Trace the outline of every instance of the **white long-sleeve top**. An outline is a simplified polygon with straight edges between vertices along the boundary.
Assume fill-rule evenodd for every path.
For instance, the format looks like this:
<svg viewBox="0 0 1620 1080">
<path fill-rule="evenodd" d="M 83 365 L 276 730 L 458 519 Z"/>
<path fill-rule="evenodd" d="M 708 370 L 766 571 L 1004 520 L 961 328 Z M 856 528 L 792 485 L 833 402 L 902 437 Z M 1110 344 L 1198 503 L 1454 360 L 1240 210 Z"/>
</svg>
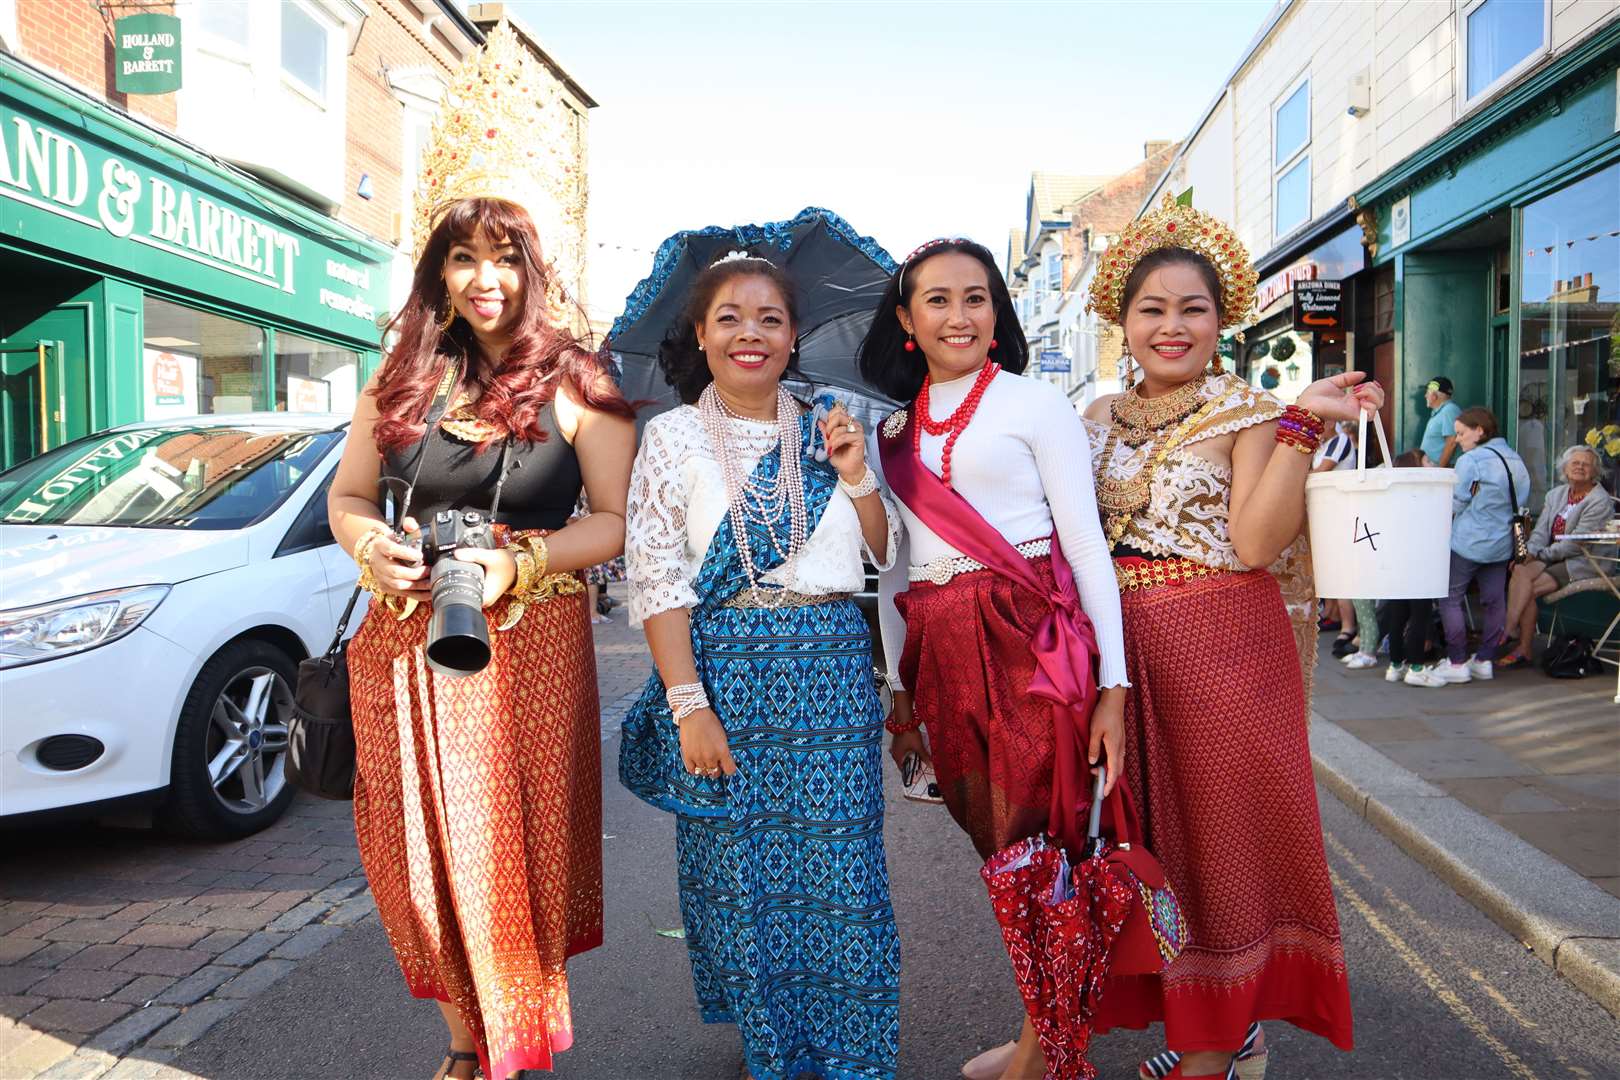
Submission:
<svg viewBox="0 0 1620 1080">
<path fill-rule="evenodd" d="M 1099 684 L 1104 687 L 1128 685 L 1123 647 L 1122 619 L 1118 586 L 1096 503 L 1089 442 L 1081 419 L 1066 396 L 1052 384 L 1001 371 L 990 383 L 971 422 L 957 439 L 952 453 L 952 485 L 1008 542 L 1015 545 L 1052 536 L 1055 522 L 1059 544 L 1074 574 L 1082 607 L 1094 626 L 1101 656 Z M 909 587 L 908 568 L 963 554 L 939 537 L 901 501 L 906 536 L 894 566 L 880 578 L 880 627 L 890 678 L 899 686 L 898 664 L 905 637 L 905 623 L 894 604 L 894 597 Z M 943 421 L 962 403 L 977 377 L 975 373 L 930 387 L 932 420 Z M 921 434 L 920 461 L 939 476 L 945 437 Z M 874 436 L 868 457 L 882 472 Z"/>
<path fill-rule="evenodd" d="M 625 545 L 631 627 L 638 627 L 651 615 L 699 603 L 693 586 L 717 529 L 724 524 L 729 508 L 722 470 L 695 406 L 683 406 L 649 420 L 632 471 Z M 889 496 L 882 496 L 889 527 L 887 559 L 877 561 L 865 543 L 853 501 L 836 487 L 823 514 L 792 567 L 779 566 L 760 577 L 760 583 L 814 596 L 859 592 L 865 584 L 862 554 L 881 570 L 891 567 L 900 546 L 900 519 Z M 774 422 L 728 419 L 729 432 L 746 474 L 777 444 L 778 429 Z"/>
</svg>

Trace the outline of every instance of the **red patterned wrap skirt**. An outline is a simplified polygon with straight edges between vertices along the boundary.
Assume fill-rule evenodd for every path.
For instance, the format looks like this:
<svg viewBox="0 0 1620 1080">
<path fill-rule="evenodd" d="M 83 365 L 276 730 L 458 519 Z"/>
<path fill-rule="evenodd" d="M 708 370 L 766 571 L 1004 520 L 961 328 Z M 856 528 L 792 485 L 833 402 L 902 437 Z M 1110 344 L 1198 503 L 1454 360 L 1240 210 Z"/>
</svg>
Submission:
<svg viewBox="0 0 1620 1080">
<path fill-rule="evenodd" d="M 936 775 L 947 808 L 983 858 L 1016 841 L 1046 831 L 1049 818 L 1055 750 L 1051 705 L 1027 692 L 1037 666 L 1029 645 L 1036 627 L 1049 610 L 1048 598 L 987 569 L 961 574 L 942 585 L 916 581 L 895 600 L 908 628 L 898 671 L 905 686 L 912 691 L 915 714 L 926 730 Z M 1029 561 L 1047 589 L 1053 587 L 1049 556 Z"/>
<path fill-rule="evenodd" d="M 482 673 L 458 679 L 428 670 L 423 652 L 430 605 L 401 622 L 380 603 L 373 604 L 348 650 L 357 756 L 354 808 L 360 855 L 384 926 L 412 995 L 451 1003 L 477 1039 L 484 1075 L 504 1080 L 521 1069 L 550 1069 L 553 1053 L 570 1047 L 573 1038 L 565 960 L 602 942 L 600 719 L 593 647 L 583 590 L 531 605 L 514 628 L 497 631 L 511 601 L 505 597 L 487 610 L 493 659 Z"/>
<path fill-rule="evenodd" d="M 1110 978 L 1102 997 L 1097 1030 L 1165 1022 L 1168 1047 L 1183 1052 L 1234 1050 L 1252 1021 L 1281 1018 L 1351 1050 L 1352 1016 L 1340 931 L 1326 860 L 1308 742 L 1304 690 L 1292 630 L 1276 580 L 1266 571 L 1221 574 L 1122 593 L 1127 670 L 1133 687 L 1127 699 L 1125 778 L 1142 809 L 1147 845 L 1163 866 L 1188 920 L 1191 944 L 1162 975 Z"/>
</svg>

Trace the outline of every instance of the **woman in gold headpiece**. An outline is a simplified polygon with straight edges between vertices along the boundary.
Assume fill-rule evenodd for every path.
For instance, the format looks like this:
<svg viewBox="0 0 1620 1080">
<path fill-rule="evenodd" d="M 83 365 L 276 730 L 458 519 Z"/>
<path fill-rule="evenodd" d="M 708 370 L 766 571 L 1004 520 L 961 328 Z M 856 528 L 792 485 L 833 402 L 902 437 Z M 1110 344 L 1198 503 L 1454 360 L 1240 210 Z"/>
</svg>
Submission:
<svg viewBox="0 0 1620 1080">
<path fill-rule="evenodd" d="M 1216 353 L 1220 329 L 1241 323 L 1253 305 L 1256 274 L 1241 243 L 1226 224 L 1167 199 L 1164 206 L 1132 224 L 1109 250 L 1091 288 L 1090 307 L 1123 328 L 1128 353 L 1142 373 L 1123 393 L 1098 399 L 1087 412 L 1100 505 L 1121 588 L 1129 681 L 1124 781 L 1142 808 L 1147 846 L 1161 861 L 1187 916 L 1190 944 L 1160 975 L 1111 978 L 1102 998 L 1099 1030 L 1164 1021 L 1170 1051 L 1142 1064 L 1144 1078 L 1261 1076 L 1267 1059 L 1258 1021 L 1283 1018 L 1348 1050 L 1353 1037 L 1345 962 L 1325 858 L 1307 739 L 1307 673 L 1314 656 L 1308 563 L 1304 540 L 1305 482 L 1325 422 L 1352 419 L 1383 404 L 1383 391 L 1357 371 L 1314 382 L 1290 406 L 1222 371 Z"/>
<path fill-rule="evenodd" d="M 536 77 L 510 28 L 500 26 L 458 75 L 426 156 L 416 232 L 419 253 L 410 297 L 392 325 L 397 340 L 358 404 L 329 500 L 332 527 L 375 599 L 348 650 L 357 759 L 354 804 L 360 855 L 385 928 L 412 995 L 437 999 L 452 1036 L 439 1076 L 508 1078 L 522 1070 L 551 1068 L 553 1054 L 573 1042 L 565 960 L 602 942 L 599 708 L 582 570 L 620 554 L 634 439 L 633 413 L 591 353 L 565 324 L 556 275 L 544 258 L 533 215 L 548 193 L 534 190 L 524 159 L 537 144 Z M 481 602 L 487 619 L 487 665 L 424 652 L 437 630 L 431 584 L 451 554 L 440 550 L 430 573 L 423 552 L 385 522 L 378 481 L 391 489 L 407 535 L 443 511 L 475 510 L 494 517 L 494 547 L 455 547 L 454 559 L 482 567 Z M 583 485 L 593 511 L 568 523 Z"/>
</svg>

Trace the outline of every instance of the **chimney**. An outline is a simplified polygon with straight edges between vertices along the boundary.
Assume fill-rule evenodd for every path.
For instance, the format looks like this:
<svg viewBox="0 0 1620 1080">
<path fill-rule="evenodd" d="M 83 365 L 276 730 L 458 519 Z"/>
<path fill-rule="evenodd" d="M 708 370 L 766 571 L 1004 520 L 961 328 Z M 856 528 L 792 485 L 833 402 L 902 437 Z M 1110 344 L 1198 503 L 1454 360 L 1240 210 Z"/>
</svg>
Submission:
<svg viewBox="0 0 1620 1080">
<path fill-rule="evenodd" d="M 1150 159 L 1165 150 L 1172 145 L 1172 140 L 1149 140 L 1144 143 L 1144 159 Z"/>
<path fill-rule="evenodd" d="M 1594 283 L 1594 276 L 1593 272 L 1586 272 L 1584 280 L 1584 286 L 1588 288 L 1592 287 Z"/>
</svg>

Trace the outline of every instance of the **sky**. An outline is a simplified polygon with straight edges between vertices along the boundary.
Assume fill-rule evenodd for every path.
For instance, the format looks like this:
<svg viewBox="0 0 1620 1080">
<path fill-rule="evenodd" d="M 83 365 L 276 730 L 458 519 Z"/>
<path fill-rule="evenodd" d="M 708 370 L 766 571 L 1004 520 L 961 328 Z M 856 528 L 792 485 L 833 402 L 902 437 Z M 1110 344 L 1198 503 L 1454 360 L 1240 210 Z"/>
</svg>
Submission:
<svg viewBox="0 0 1620 1080">
<path fill-rule="evenodd" d="M 647 271 L 659 242 L 679 229 L 785 220 L 811 204 L 833 210 L 900 258 L 923 241 L 942 235 L 967 235 L 1004 257 L 1009 229 L 1022 223 L 1032 170 L 1113 175 L 1140 161 L 1145 140 L 1185 138 L 1206 109 L 1273 6 L 1273 0 L 1234 0 L 1038 3 L 944 0 L 719 3 L 507 0 L 545 48 L 600 105 L 590 113 L 589 307 L 593 318 L 611 319 Z"/>
</svg>

